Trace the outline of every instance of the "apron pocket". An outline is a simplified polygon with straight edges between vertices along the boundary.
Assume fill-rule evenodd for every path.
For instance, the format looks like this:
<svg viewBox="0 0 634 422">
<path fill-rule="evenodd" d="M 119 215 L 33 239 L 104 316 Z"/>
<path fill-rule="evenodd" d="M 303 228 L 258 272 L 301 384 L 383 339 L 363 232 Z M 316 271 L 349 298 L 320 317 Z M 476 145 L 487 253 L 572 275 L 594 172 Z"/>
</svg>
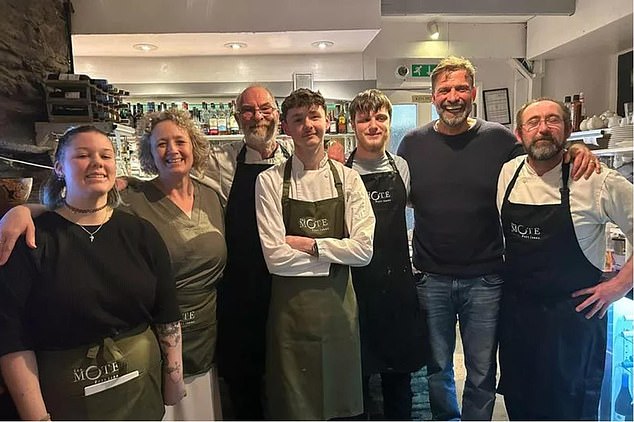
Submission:
<svg viewBox="0 0 634 422">
<path fill-rule="evenodd" d="M 37 352 L 37 357 L 40 383 L 44 400 L 53 418 L 60 420 L 160 420 L 164 413 L 164 408 L 161 389 L 161 357 L 157 339 L 148 327 L 143 333 L 127 337 L 114 342 L 117 352 L 121 353 L 119 360 L 108 360 L 104 357 L 108 355 L 103 349 L 110 346 L 100 345 L 97 354 L 91 353 L 97 350 L 97 346 L 76 348 L 71 350 Z M 127 382 L 112 382 L 115 380 L 127 378 Z"/>
</svg>

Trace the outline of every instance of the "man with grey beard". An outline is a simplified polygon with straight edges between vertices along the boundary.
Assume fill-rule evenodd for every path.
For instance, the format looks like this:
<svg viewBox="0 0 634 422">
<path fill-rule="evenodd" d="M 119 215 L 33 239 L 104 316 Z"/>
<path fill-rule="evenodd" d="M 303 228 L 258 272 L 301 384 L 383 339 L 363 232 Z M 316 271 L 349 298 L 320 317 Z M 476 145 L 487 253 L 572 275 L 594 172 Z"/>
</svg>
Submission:
<svg viewBox="0 0 634 422">
<path fill-rule="evenodd" d="M 273 95 L 265 86 L 254 85 L 247 88 L 237 97 L 236 104 L 237 110 L 236 117 L 244 136 L 243 140 L 227 143 L 213 144 L 205 181 L 219 192 L 225 208 L 225 236 L 227 244 L 227 261 L 223 279 L 218 288 L 218 344 L 217 353 L 219 372 L 227 384 L 235 418 L 239 420 L 260 420 L 264 418 L 262 407 L 262 386 L 264 370 L 265 331 L 270 295 L 271 278 L 263 258 L 256 224 L 255 205 L 255 182 L 259 173 L 274 165 L 285 161 L 293 151 L 292 141 L 276 140 L 279 123 L 279 111 Z"/>
<path fill-rule="evenodd" d="M 632 260 L 631 256 L 615 277 L 601 281 L 605 250 L 605 226 L 607 222 L 617 224 L 631 243 L 633 239 L 633 186 L 616 171 L 605 167 L 602 173 L 589 179 L 570 180 L 569 165 L 563 162 L 565 143 L 571 132 L 570 113 L 563 103 L 547 98 L 541 98 L 525 104 L 517 113 L 515 134 L 525 147 L 528 157 L 519 157 L 504 164 L 499 177 L 497 195 L 505 242 L 504 287 L 500 318 L 500 361 L 501 377 L 498 391 L 505 396 L 505 403 L 510 420 L 597 420 L 606 351 L 606 320 L 602 319 L 611 304 L 632 290 Z M 629 400 L 625 405 L 625 412 L 632 412 Z"/>
<path fill-rule="evenodd" d="M 427 368 L 431 409 L 434 420 L 464 419 L 469 420 L 491 420 L 495 400 L 495 390 L 498 313 L 503 281 L 500 272 L 503 262 L 503 244 L 499 219 L 495 203 L 497 178 L 504 163 L 525 152 L 509 130 L 500 124 L 469 117 L 476 94 L 474 82 L 475 70 L 472 64 L 464 58 L 448 57 L 440 61 L 432 74 L 432 101 L 440 118 L 407 134 L 399 145 L 398 154 L 407 160 L 410 170 L 411 193 L 409 199 L 415 215 L 413 242 L 413 264 L 420 273 L 417 287 L 420 301 L 428 318 L 431 353 Z M 459 323 L 467 372 L 461 410 L 458 405 L 453 370 L 453 355 L 455 348 L 457 319 Z M 575 158 L 575 179 L 587 172 L 588 176 L 596 168 L 586 147 Z"/>
</svg>

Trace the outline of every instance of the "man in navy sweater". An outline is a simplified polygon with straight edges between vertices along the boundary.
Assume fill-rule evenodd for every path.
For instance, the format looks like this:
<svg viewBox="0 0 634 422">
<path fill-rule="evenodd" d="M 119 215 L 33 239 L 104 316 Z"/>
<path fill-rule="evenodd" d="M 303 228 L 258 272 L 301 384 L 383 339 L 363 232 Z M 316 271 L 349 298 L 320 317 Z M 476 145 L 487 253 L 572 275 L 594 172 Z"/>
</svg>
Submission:
<svg viewBox="0 0 634 422">
<path fill-rule="evenodd" d="M 476 94 L 474 83 L 475 69 L 465 58 L 449 57 L 442 60 L 432 73 L 432 100 L 440 118 L 407 134 L 399 145 L 398 154 L 407 160 L 411 174 L 410 202 L 415 214 L 415 224 L 413 240 L 413 264 L 421 273 L 417 286 L 420 301 L 427 314 L 431 347 L 431 357 L 427 366 L 432 415 L 435 420 L 465 419 L 470 420 L 491 420 L 495 400 L 495 390 L 498 313 L 503 281 L 499 274 L 503 258 L 503 241 L 496 205 L 497 178 L 503 163 L 525 152 L 508 128 L 499 124 L 469 117 Z M 459 320 L 467 373 L 461 413 L 456 394 L 453 367 L 457 320 Z M 586 147 L 575 159 L 573 174 L 578 179 L 585 171 L 589 177 L 596 165 Z"/>
</svg>

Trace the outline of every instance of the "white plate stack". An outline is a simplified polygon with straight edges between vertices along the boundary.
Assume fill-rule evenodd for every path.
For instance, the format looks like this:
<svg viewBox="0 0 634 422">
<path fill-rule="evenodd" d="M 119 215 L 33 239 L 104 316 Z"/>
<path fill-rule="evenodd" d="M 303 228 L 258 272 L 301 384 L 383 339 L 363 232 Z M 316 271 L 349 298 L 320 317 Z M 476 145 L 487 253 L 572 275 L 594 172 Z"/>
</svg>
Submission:
<svg viewBox="0 0 634 422">
<path fill-rule="evenodd" d="M 629 125 L 617 126 L 610 128 L 611 135 L 609 139 L 607 148 L 611 149 L 615 148 L 632 147 L 633 143 L 633 137 L 634 125 L 630 124 Z"/>
</svg>

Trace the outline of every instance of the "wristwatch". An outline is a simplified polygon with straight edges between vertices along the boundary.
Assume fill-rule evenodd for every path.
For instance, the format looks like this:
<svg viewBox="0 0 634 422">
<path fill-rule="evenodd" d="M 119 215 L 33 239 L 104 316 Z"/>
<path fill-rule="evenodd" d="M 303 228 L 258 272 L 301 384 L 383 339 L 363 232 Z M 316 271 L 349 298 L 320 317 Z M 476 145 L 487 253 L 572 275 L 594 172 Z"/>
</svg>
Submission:
<svg viewBox="0 0 634 422">
<path fill-rule="evenodd" d="M 311 249 L 310 255 L 315 256 L 313 257 L 318 257 L 319 254 L 317 242 L 318 241 L 314 240 L 313 245 Z"/>
</svg>

